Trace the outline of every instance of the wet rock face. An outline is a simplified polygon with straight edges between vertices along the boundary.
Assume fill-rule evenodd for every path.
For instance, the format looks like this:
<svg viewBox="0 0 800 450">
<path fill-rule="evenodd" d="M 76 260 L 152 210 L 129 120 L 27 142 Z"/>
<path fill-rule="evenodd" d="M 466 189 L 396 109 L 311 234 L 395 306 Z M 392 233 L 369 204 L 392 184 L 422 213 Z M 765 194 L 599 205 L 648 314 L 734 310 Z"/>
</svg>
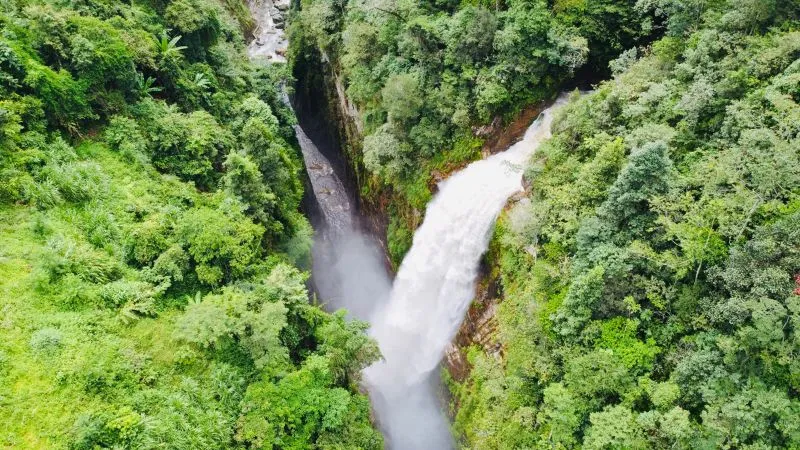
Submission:
<svg viewBox="0 0 800 450">
<path fill-rule="evenodd" d="M 443 364 L 455 381 L 462 382 L 467 378 L 471 369 L 466 354 L 469 347 L 476 345 L 482 349 L 485 353 L 493 356 L 500 361 L 502 357 L 502 346 L 497 337 L 497 321 L 495 317 L 498 300 L 497 281 L 490 279 L 483 268 L 481 280 L 476 287 L 476 295 L 456 336 L 445 350 Z"/>
</svg>

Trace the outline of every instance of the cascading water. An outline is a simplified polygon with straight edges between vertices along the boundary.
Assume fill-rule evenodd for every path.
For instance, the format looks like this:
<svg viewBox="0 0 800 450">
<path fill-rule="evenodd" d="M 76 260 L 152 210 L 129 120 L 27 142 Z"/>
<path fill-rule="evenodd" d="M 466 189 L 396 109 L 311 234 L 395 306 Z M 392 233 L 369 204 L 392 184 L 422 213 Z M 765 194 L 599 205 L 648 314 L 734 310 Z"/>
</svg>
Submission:
<svg viewBox="0 0 800 450">
<path fill-rule="evenodd" d="M 510 196 L 522 189 L 522 166 L 543 140 L 549 137 L 553 110 L 551 106 L 530 126 L 522 140 L 503 152 L 472 164 L 439 184 L 439 192 L 428 206 L 424 222 L 415 234 L 412 247 L 403 262 L 392 288 L 376 244 L 359 231 L 348 194 L 329 161 L 299 125 L 295 127 L 314 194 L 323 218 L 316 226 L 313 273 L 317 290 L 330 309 L 347 308 L 355 318 L 368 319 L 372 323 L 371 334 L 379 343 L 384 359 L 364 370 L 364 378 L 380 425 L 387 439 L 387 446 L 395 450 L 450 449 L 453 445 L 448 422 L 436 395 L 438 383 L 435 374 L 445 348 L 457 331 L 473 296 L 480 258 L 486 250 L 495 220 Z M 286 44 L 282 28 L 275 19 L 280 16 L 278 0 L 248 0 L 258 27 L 249 49 L 250 57 L 282 62 Z"/>
<path fill-rule="evenodd" d="M 316 200 L 323 217 L 315 223 L 316 232 L 313 250 L 313 272 L 315 288 L 330 310 L 345 308 L 356 318 L 364 320 L 369 319 L 374 307 L 385 299 L 390 289 L 390 280 L 382 260 L 382 255 L 377 243 L 358 230 L 358 221 L 354 217 L 349 196 L 329 161 L 298 124 L 295 129 Z"/>
<path fill-rule="evenodd" d="M 486 251 L 495 220 L 510 196 L 522 189 L 522 167 L 541 142 L 549 137 L 554 105 L 543 112 L 527 131 L 523 139 L 503 152 L 473 163 L 440 184 L 438 193 L 428 205 L 424 221 L 414 235 L 413 244 L 397 274 L 389 301 L 373 314 L 371 333 L 379 343 L 384 359 L 365 370 L 365 380 L 369 388 L 379 421 L 386 434 L 389 445 L 394 449 L 444 449 L 453 447 L 448 425 L 434 397 L 433 376 L 446 346 L 455 336 L 473 296 L 481 256 Z"/>
</svg>

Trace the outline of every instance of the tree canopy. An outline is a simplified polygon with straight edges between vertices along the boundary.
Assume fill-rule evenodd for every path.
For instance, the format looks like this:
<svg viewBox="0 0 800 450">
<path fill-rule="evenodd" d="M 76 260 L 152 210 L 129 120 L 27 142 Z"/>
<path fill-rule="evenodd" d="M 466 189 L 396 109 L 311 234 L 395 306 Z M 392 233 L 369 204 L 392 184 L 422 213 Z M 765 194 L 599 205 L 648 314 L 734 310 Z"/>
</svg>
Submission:
<svg viewBox="0 0 800 450">
<path fill-rule="evenodd" d="M 800 445 L 797 421 L 800 404 L 797 327 L 800 219 L 800 144 L 797 125 L 799 44 L 797 7 L 778 2 L 731 2 L 639 1 L 635 8 L 651 11 L 665 36 L 612 62 L 615 75 L 587 95 L 576 95 L 555 120 L 553 138 L 542 146 L 528 168 L 529 198 L 500 220 L 491 256 L 499 267 L 502 296 L 498 317 L 504 364 L 498 369 L 491 356 L 474 350 L 471 376 L 453 390 L 459 393 L 456 426 L 467 448 L 791 448 Z"/>
<path fill-rule="evenodd" d="M 329 314 L 310 302 L 306 286 L 312 229 L 299 210 L 303 189 L 300 154 L 292 128 L 295 118 L 278 93 L 289 80 L 285 68 L 249 63 L 243 47 L 253 21 L 243 0 L 187 0 L 122 2 L 102 0 L 13 0 L 0 3 L 0 425 L 1 448 L 160 448 L 183 449 L 244 448 L 382 448 L 382 437 L 371 425 L 368 400 L 357 388 L 359 370 L 379 357 L 376 346 L 365 334 L 366 324 L 344 320 L 344 313 Z"/>
</svg>

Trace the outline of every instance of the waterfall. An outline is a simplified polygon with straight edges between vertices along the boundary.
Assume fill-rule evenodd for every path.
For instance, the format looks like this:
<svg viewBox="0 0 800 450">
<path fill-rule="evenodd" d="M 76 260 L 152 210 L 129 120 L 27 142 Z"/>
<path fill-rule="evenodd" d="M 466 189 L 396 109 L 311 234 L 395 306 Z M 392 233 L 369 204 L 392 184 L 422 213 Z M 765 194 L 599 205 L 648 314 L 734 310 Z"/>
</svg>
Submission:
<svg viewBox="0 0 800 450">
<path fill-rule="evenodd" d="M 298 124 L 295 129 L 316 201 L 323 216 L 316 225 L 312 271 L 317 291 L 329 309 L 345 308 L 356 318 L 369 320 L 372 325 L 370 332 L 380 346 L 383 359 L 364 370 L 364 379 L 380 426 L 386 437 L 387 447 L 397 450 L 442 450 L 454 447 L 447 420 L 436 394 L 439 383 L 435 373 L 446 346 L 454 337 L 473 297 L 480 259 L 487 248 L 495 220 L 510 196 L 522 189 L 522 168 L 541 142 L 549 136 L 554 106 L 544 111 L 528 129 L 523 139 L 503 152 L 473 163 L 439 184 L 439 192 L 428 205 L 423 223 L 415 233 L 412 247 L 401 265 L 393 286 L 384 267 L 381 251 L 374 241 L 360 231 L 358 217 L 351 207 L 352 200 L 330 162 Z M 249 48 L 250 57 L 283 63 L 286 45 L 280 12 L 289 4 L 284 0 L 248 0 L 258 26 Z"/>
<path fill-rule="evenodd" d="M 351 199 L 343 184 L 336 174 L 330 162 L 298 124 L 295 130 L 315 198 L 323 219 L 315 223 L 312 272 L 316 290 L 329 310 L 343 308 L 348 310 L 352 317 L 364 320 L 369 319 L 375 306 L 383 302 L 389 291 L 391 283 L 383 261 L 382 251 L 375 241 L 359 230 L 357 218 L 351 208 Z"/>
<path fill-rule="evenodd" d="M 388 443 L 392 449 L 444 449 L 453 447 L 448 424 L 437 404 L 434 393 L 435 373 L 445 348 L 457 332 L 473 297 L 480 259 L 487 248 L 495 220 L 511 195 L 522 190 L 522 168 L 541 142 L 549 137 L 554 106 L 544 111 L 528 129 L 523 139 L 503 152 L 473 163 L 439 184 L 439 191 L 428 205 L 423 223 L 415 233 L 412 246 L 400 267 L 388 302 L 373 314 L 371 333 L 379 343 L 384 359 L 365 370 L 364 374 L 380 423 L 386 434 Z"/>
</svg>

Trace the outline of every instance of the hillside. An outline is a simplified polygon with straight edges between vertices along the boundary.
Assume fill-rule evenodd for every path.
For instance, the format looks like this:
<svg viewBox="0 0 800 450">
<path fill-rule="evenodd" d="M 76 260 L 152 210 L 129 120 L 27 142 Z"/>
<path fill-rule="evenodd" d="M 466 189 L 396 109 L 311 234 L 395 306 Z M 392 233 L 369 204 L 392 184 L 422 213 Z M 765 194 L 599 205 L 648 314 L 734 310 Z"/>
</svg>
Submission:
<svg viewBox="0 0 800 450">
<path fill-rule="evenodd" d="M 358 177 L 362 198 L 384 204 L 389 216 L 388 249 L 394 264 L 398 265 L 411 244 L 412 231 L 420 224 L 421 215 L 440 178 L 482 156 L 481 151 L 491 128 L 497 131 L 524 109 L 553 99 L 563 87 L 579 80 L 601 80 L 608 74 L 608 61 L 624 50 L 651 40 L 653 14 L 635 7 L 635 1 L 510 1 L 332 2 L 325 0 L 303 0 L 290 25 L 290 61 L 300 85 L 324 84 L 333 104 L 345 98 L 356 114 L 347 111 L 329 121 L 354 121 L 358 134 L 345 136 Z M 337 86 L 331 85 L 330 78 L 336 79 Z"/>
<path fill-rule="evenodd" d="M 554 124 L 553 135 L 527 168 L 527 195 L 501 217 L 485 262 L 487 277 L 480 286 L 498 286 L 490 305 L 475 301 L 476 316 L 496 310 L 485 331 L 498 327 L 493 336 L 479 335 L 470 351 L 467 379 L 450 381 L 456 437 L 463 448 L 797 448 L 800 444 L 800 379 L 798 327 L 800 319 L 800 108 L 800 5 L 795 1 L 720 0 L 716 1 L 655 0 L 619 1 L 332 2 L 305 0 L 292 26 L 294 74 L 306 84 L 325 88 L 363 197 L 388 215 L 388 249 L 396 266 L 403 259 L 438 181 L 480 155 L 486 138 L 531 105 L 546 103 L 560 90 L 593 84 L 592 93 L 575 96 Z"/>
<path fill-rule="evenodd" d="M 377 357 L 377 348 L 363 333 L 365 325 L 332 315 L 309 303 L 305 282 L 311 241 L 311 227 L 298 210 L 303 191 L 300 156 L 294 141 L 292 112 L 279 101 L 278 86 L 285 78 L 278 69 L 252 66 L 244 54 L 244 33 L 253 25 L 245 4 L 237 0 L 111 1 L 11 0 L 0 7 L 0 448 L 285 448 L 301 446 L 380 448 L 383 440 L 370 424 L 368 399 L 355 390 L 359 370 Z"/>
<path fill-rule="evenodd" d="M 705 4 L 699 11 L 680 8 L 684 2 L 652 2 L 666 17 L 666 36 L 650 46 L 629 50 L 611 64 L 615 75 L 586 96 L 576 96 L 554 125 L 554 136 L 528 167 L 529 194 L 502 218 L 490 252 L 502 290 L 497 317 L 503 359 L 499 361 L 475 347 L 471 352 L 472 374 L 463 384 L 453 384 L 458 406 L 456 428 L 467 448 L 797 448 L 800 444 L 800 333 L 800 39 L 797 3 L 728 1 Z"/>
<path fill-rule="evenodd" d="M 796 0 L 307 0 L 258 6 L 270 15 L 254 20 L 245 0 L 6 0 L 0 3 L 0 448 L 377 449 L 432 439 L 443 446 L 470 449 L 800 449 L 800 2 Z M 564 91 L 573 93 L 553 119 L 552 138 L 538 121 L 524 154 L 533 160 L 494 158 L 449 187 L 427 231 L 421 226 L 441 181 L 512 143 L 540 111 Z M 309 169 L 336 180 L 345 202 L 315 205 L 348 217 L 347 233 L 316 233 L 304 214 Z M 323 269 L 342 281 L 362 283 L 368 295 L 319 300 L 311 290 L 313 239 L 350 252 Z M 250 62 L 244 46 L 257 26 L 283 24 L 286 15 L 287 65 Z M 376 232 L 396 270 L 412 244 L 417 252 L 391 293 L 376 254 L 367 260 L 364 230 Z M 331 161 L 304 163 L 284 90 L 293 95 L 308 145 Z M 446 389 L 440 389 L 438 360 L 468 307 L 468 318 L 452 351 L 463 367 L 441 373 Z M 322 305 L 360 303 L 372 312 L 373 327 Z"/>
</svg>

